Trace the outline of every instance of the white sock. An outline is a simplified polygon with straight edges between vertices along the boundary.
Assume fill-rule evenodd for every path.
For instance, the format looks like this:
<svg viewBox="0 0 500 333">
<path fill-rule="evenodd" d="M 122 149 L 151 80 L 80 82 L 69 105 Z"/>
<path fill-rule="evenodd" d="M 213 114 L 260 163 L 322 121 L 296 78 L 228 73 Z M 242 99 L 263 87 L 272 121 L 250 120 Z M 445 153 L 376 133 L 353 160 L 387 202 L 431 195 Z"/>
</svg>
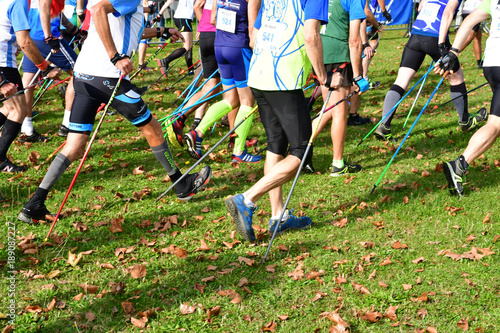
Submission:
<svg viewBox="0 0 500 333">
<path fill-rule="evenodd" d="M 288 217 L 288 210 L 285 210 L 285 212 L 282 218 L 282 221 L 286 221 Z M 278 220 L 280 216 L 281 215 L 275 215 L 277 216 L 272 216 L 271 219 L 276 220 Z"/>
<path fill-rule="evenodd" d="M 69 128 L 70 116 L 71 111 L 67 110 L 64 111 L 64 116 L 62 124 L 63 125 Z"/>
<path fill-rule="evenodd" d="M 243 194 L 244 200 L 245 205 L 249 207 L 251 207 L 255 206 L 255 202 L 254 204 L 245 194 Z"/>
<path fill-rule="evenodd" d="M 34 131 L 32 121 L 32 117 L 25 117 L 25 118 L 22 124 L 21 131 L 21 132 L 27 134 L 25 135 L 29 136 L 33 135 Z"/>
</svg>

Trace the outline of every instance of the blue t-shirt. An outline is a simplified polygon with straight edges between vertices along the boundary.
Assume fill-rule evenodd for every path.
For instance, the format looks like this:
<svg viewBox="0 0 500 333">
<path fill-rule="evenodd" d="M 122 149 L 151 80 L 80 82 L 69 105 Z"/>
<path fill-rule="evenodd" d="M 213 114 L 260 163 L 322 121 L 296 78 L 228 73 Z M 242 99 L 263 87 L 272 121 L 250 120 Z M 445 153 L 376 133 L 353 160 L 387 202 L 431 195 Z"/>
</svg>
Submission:
<svg viewBox="0 0 500 333">
<path fill-rule="evenodd" d="M 16 36 L 15 33 L 19 31 L 29 30 L 30 28 L 28 17 L 29 6 L 28 1 L 14 0 L 1 0 L 0 5 L 0 67 L 7 67 L 16 68 L 16 58 L 15 54 L 17 50 Z"/>
<path fill-rule="evenodd" d="M 359 1 L 359 0 L 355 1 L 351 0 L 341 0 L 341 4 L 343 8 L 349 15 L 349 21 L 352 21 L 357 19 L 364 20 L 366 17 L 364 10 L 364 4 L 365 4 L 363 0 Z"/>
<path fill-rule="evenodd" d="M 217 0 L 217 26 L 216 35 L 214 43 L 214 46 L 248 47 L 249 47 L 248 17 L 247 12 L 248 4 L 246 0 Z"/>
<path fill-rule="evenodd" d="M 422 7 L 412 27 L 411 33 L 426 36 L 439 37 L 439 33 L 441 21 L 442 16 L 445 8 L 449 1 L 450 0 L 427 0 Z M 460 6 L 461 0 L 459 0 L 459 5 L 458 3 L 457 10 Z"/>
<path fill-rule="evenodd" d="M 31 0 L 31 7 L 29 11 L 30 36 L 33 40 L 44 40 L 45 36 L 43 31 L 40 17 L 39 6 L 39 0 Z M 51 34 L 56 37 L 60 37 L 60 18 L 59 16 L 51 20 Z"/>
<path fill-rule="evenodd" d="M 132 14 L 136 12 L 137 11 L 137 7 L 141 2 L 141 0 L 129 0 L 125 1 L 121 0 L 109 0 L 109 1 L 113 6 L 116 11 L 112 14 L 116 17 L 119 17 L 123 15 Z"/>
</svg>

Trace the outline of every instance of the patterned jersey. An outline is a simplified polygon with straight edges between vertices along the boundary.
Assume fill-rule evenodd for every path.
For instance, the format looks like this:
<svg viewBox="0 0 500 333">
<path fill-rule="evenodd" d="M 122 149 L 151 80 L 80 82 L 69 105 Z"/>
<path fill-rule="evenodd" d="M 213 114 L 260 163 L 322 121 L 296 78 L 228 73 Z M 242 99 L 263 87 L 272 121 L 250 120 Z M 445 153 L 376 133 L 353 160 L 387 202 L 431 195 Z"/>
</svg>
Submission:
<svg viewBox="0 0 500 333">
<path fill-rule="evenodd" d="M 326 24 L 328 20 L 328 0 L 262 0 L 261 6 L 254 28 L 259 29 L 250 65 L 248 85 L 256 89 L 269 91 L 284 90 L 295 90 L 304 88 L 311 66 L 305 50 L 303 32 L 304 22 L 309 19 L 319 20 L 322 24 Z"/>
<path fill-rule="evenodd" d="M 141 0 L 130 0 L 126 1 L 116 0 L 109 0 L 116 12 L 108 14 L 108 19 L 112 37 L 118 52 L 131 56 L 133 51 L 137 48 L 143 29 L 143 8 Z M 78 57 L 74 70 L 75 72 L 103 77 L 118 78 L 120 74 L 119 70 L 111 63 L 110 59 L 98 34 L 92 17 L 88 32 L 88 36 Z M 90 0 L 88 6 L 89 9 L 103 0 Z"/>
<path fill-rule="evenodd" d="M 427 0 L 422 7 L 412 27 L 411 34 L 417 34 L 426 36 L 439 37 L 439 33 L 442 15 L 444 10 L 449 0 Z M 462 0 L 459 0 L 459 4 L 456 8 L 458 9 Z"/>
<path fill-rule="evenodd" d="M 216 28 L 217 28 L 214 46 L 249 47 L 248 17 L 247 12 L 248 4 L 246 0 L 213 0 L 217 2 L 217 21 Z"/>
<path fill-rule="evenodd" d="M 28 18 L 29 5 L 27 0 L 0 0 L 0 67 L 8 67 L 15 68 L 17 67 L 15 55 L 18 47 L 16 40 L 15 32 L 26 30 L 30 29 Z"/>
</svg>

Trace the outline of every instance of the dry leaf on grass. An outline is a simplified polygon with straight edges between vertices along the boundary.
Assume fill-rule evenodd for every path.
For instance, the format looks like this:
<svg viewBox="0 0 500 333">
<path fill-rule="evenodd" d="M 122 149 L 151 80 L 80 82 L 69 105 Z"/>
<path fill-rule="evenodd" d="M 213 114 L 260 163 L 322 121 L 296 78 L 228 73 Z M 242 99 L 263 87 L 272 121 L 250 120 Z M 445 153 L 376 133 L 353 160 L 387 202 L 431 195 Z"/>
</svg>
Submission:
<svg viewBox="0 0 500 333">
<path fill-rule="evenodd" d="M 136 264 L 130 268 L 129 267 L 129 272 L 134 279 L 142 278 L 142 277 L 146 276 L 147 271 L 145 266 L 137 263 L 138 264 Z"/>
<path fill-rule="evenodd" d="M 180 311 L 182 315 L 186 315 L 195 312 L 196 308 L 196 306 L 189 306 L 189 303 L 187 302 L 185 303 L 180 305 Z"/>
</svg>

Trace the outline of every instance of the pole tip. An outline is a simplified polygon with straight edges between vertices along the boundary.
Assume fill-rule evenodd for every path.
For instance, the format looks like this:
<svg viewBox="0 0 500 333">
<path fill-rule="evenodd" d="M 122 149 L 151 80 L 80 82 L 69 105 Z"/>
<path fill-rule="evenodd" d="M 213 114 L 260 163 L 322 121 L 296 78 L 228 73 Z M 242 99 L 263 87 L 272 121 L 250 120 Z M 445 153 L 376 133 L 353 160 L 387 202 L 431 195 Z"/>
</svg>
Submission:
<svg viewBox="0 0 500 333">
<path fill-rule="evenodd" d="M 375 184 L 370 192 L 370 195 L 373 194 L 376 188 L 376 186 Z"/>
</svg>

